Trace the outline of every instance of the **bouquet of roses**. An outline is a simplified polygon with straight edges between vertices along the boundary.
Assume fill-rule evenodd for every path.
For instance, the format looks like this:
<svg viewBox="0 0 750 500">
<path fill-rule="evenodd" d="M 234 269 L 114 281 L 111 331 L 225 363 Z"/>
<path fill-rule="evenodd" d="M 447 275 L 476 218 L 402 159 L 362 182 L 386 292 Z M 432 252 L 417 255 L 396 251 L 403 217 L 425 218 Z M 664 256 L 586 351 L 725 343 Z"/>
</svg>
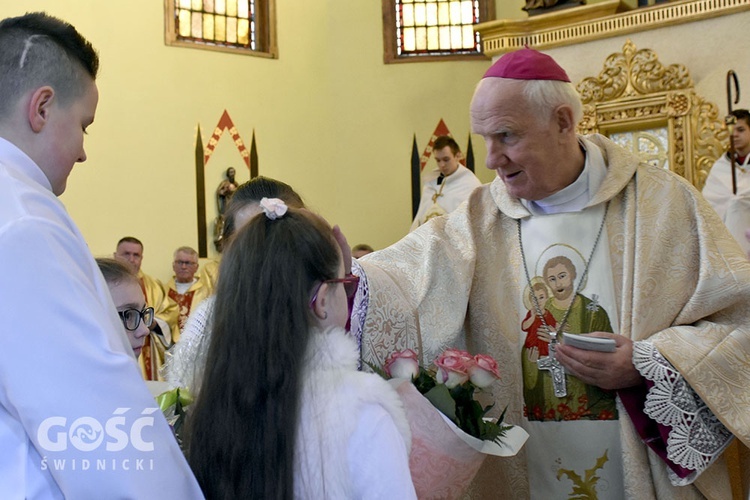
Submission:
<svg viewBox="0 0 750 500">
<path fill-rule="evenodd" d="M 492 357 L 480 354 L 475 356 L 456 349 L 447 349 L 435 360 L 433 368 L 427 369 L 420 366 L 416 352 L 408 349 L 393 353 L 387 358 L 383 371 L 376 370 L 390 380 L 403 400 L 412 433 L 412 450 L 410 456 L 410 469 L 418 498 L 457 498 L 462 495 L 476 474 L 487 455 L 514 456 L 529 437 L 522 428 L 503 424 L 504 412 L 497 421 L 484 417 L 494 405 L 484 406 L 475 400 L 475 394 L 485 390 L 500 377 L 497 363 Z"/>
<path fill-rule="evenodd" d="M 495 421 L 486 419 L 485 415 L 495 404 L 484 407 L 474 398 L 476 389 L 485 389 L 500 377 L 497 363 L 492 357 L 482 354 L 478 354 L 472 357 L 468 352 L 455 349 L 447 349 L 434 361 L 435 369 L 428 370 L 419 366 L 416 353 L 408 349 L 390 354 L 385 364 L 385 372 L 389 377 L 410 379 L 418 391 L 440 411 L 466 433 L 478 439 L 491 441 L 501 444 L 502 438 L 511 427 L 502 424 L 505 412 Z"/>
</svg>

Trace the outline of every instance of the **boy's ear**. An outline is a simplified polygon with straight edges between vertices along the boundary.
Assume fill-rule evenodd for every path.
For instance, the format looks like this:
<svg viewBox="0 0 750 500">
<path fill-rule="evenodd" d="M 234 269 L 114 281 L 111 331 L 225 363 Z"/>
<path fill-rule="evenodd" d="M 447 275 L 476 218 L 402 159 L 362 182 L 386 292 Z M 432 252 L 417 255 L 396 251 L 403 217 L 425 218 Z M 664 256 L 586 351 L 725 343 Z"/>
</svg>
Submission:
<svg viewBox="0 0 750 500">
<path fill-rule="evenodd" d="M 29 101 L 27 110 L 29 123 L 30 127 L 34 133 L 40 133 L 48 122 L 50 118 L 51 109 L 55 101 L 55 92 L 53 88 L 49 86 L 44 86 L 37 89 L 33 92 Z"/>
</svg>

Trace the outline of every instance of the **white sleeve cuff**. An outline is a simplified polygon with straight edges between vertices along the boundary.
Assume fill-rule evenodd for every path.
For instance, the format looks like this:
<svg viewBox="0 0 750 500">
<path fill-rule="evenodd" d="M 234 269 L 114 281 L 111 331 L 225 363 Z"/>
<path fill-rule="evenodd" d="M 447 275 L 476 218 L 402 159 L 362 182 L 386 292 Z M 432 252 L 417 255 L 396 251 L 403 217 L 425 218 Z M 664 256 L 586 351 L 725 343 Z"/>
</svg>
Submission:
<svg viewBox="0 0 750 500">
<path fill-rule="evenodd" d="M 675 464 L 695 472 L 684 478 L 679 478 L 670 468 L 669 473 L 671 484 L 678 486 L 690 484 L 718 458 L 734 437 L 708 407 L 677 370 L 662 356 L 650 341 L 636 341 L 633 345 L 633 361 L 635 367 L 643 377 L 654 383 L 647 395 L 644 409 L 644 413 L 658 423 L 671 428 L 667 443 L 667 458 Z"/>
</svg>

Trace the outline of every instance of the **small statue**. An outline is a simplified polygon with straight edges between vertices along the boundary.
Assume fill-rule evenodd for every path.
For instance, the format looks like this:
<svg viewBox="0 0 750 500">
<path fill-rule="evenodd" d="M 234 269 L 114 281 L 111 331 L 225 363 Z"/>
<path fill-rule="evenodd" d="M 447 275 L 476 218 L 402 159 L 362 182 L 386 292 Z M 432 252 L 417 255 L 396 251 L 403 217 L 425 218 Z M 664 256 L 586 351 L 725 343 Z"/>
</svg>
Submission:
<svg viewBox="0 0 750 500">
<path fill-rule="evenodd" d="M 235 179 L 236 170 L 230 166 L 225 173 L 226 179 L 222 180 L 217 188 L 216 192 L 217 208 L 218 214 L 215 220 L 214 229 L 214 244 L 217 251 L 221 252 L 223 248 L 223 233 L 225 221 L 224 214 L 228 203 L 234 193 L 238 189 L 238 184 Z"/>
<path fill-rule="evenodd" d="M 216 191 L 217 203 L 217 207 L 219 215 L 223 215 L 225 212 L 226 206 L 229 200 L 238 187 L 238 184 L 235 179 L 236 170 L 232 167 L 229 167 L 225 173 L 226 179 L 222 180 Z"/>
</svg>

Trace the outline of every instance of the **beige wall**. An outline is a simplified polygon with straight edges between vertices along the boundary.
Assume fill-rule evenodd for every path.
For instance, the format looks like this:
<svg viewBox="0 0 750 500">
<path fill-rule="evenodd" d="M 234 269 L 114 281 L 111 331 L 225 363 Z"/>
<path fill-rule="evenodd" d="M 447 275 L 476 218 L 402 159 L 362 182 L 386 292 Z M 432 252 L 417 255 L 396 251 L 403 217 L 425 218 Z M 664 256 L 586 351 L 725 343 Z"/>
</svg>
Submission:
<svg viewBox="0 0 750 500">
<path fill-rule="evenodd" d="M 520 19 L 528 17 L 526 12 L 521 9 L 526 5 L 526 0 L 495 0 L 495 11 L 497 19 Z"/>
<path fill-rule="evenodd" d="M 134 0 L 124 4 L 87 0 L 24 0 L 22 7 L 13 2 L 0 2 L 0 18 L 42 9 L 73 22 L 99 49 L 102 61 L 99 110 L 86 142 L 89 160 L 75 168 L 63 200 L 96 255 L 110 254 L 121 235 L 134 235 L 145 241 L 144 271 L 166 280 L 171 274 L 172 251 L 183 244 L 197 245 L 194 163 L 195 132 L 199 123 L 206 142 L 224 109 L 228 110 L 248 148 L 255 129 L 259 150 L 261 174 L 292 183 L 311 206 L 342 227 L 351 243 L 367 242 L 379 249 L 400 239 L 410 225 L 410 157 L 413 134 L 423 149 L 440 117 L 444 119 L 463 148 L 469 133 L 468 108 L 473 88 L 489 61 L 383 64 L 380 2 L 354 2 L 347 0 L 296 2 L 277 0 L 279 60 L 164 46 L 162 1 Z M 654 48 L 663 62 L 687 64 L 699 90 L 725 110 L 724 88 L 726 71 L 733 67 L 746 87 L 750 78 L 750 59 L 733 56 L 739 52 L 719 37 L 723 33 L 738 33 L 750 24 L 750 12 L 630 36 L 639 48 Z M 549 50 L 576 80 L 598 72 L 606 55 L 620 51 L 626 36 L 576 46 Z M 225 134 L 207 166 L 208 208 L 214 210 L 212 193 L 227 165 L 237 167 L 240 181 L 249 178 L 230 138 Z M 484 147 L 480 138 L 474 137 L 478 175 L 486 183 L 493 177 L 484 167 Z M 740 106 L 749 107 L 748 88 Z M 497 0 L 498 16 L 507 3 Z M 526 4 L 518 0 L 516 10 Z"/>
<path fill-rule="evenodd" d="M 381 2 L 353 2 L 349 0 L 277 1 L 279 60 L 165 46 L 163 4 L 158 0 L 137 0 L 121 3 L 92 0 L 27 0 L 0 3 L 0 17 L 19 15 L 27 11 L 43 10 L 71 21 L 97 47 L 101 54 L 100 101 L 96 119 L 86 140 L 88 162 L 75 167 L 63 200 L 96 255 L 110 254 L 121 235 L 133 235 L 145 241 L 144 271 L 164 280 L 171 275 L 172 250 L 181 245 L 197 245 L 194 163 L 195 131 L 199 123 L 206 142 L 224 109 L 228 110 L 248 148 L 255 129 L 260 158 L 260 173 L 292 183 L 311 206 L 342 227 L 352 244 L 366 242 L 378 248 L 392 244 L 408 231 L 410 223 L 410 160 L 413 135 L 423 149 L 440 118 L 444 119 L 463 148 L 469 134 L 468 107 L 473 88 L 490 61 L 383 64 Z M 238 167 L 241 181 L 249 177 L 229 137 L 225 135 L 207 166 L 207 185 L 212 192 L 227 165 Z M 475 141 L 477 169 L 485 183 L 493 178 L 483 167 L 484 151 L 481 141 Z M 209 198 L 209 209 L 214 211 L 213 198 Z"/>
</svg>

